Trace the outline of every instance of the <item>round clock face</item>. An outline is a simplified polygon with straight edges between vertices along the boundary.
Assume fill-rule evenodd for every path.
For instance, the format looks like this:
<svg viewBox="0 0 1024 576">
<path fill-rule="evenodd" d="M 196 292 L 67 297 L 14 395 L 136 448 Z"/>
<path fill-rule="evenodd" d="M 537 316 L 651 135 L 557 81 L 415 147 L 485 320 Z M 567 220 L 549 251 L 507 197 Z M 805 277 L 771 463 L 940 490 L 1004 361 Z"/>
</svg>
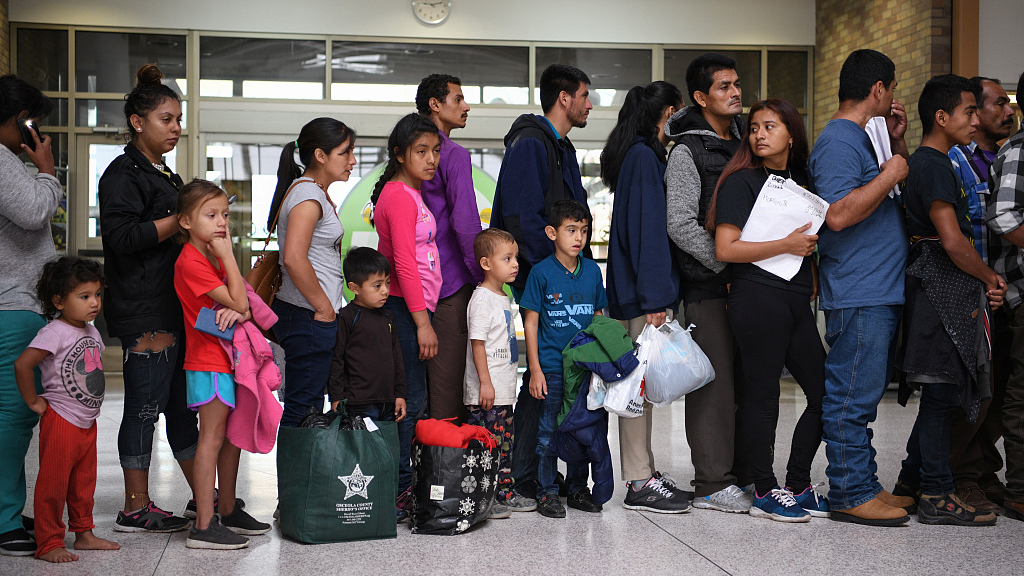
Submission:
<svg viewBox="0 0 1024 576">
<path fill-rule="evenodd" d="M 451 7 L 451 0 L 412 0 L 412 10 L 417 19 L 426 24 L 436 25 L 444 22 L 450 13 Z"/>
</svg>

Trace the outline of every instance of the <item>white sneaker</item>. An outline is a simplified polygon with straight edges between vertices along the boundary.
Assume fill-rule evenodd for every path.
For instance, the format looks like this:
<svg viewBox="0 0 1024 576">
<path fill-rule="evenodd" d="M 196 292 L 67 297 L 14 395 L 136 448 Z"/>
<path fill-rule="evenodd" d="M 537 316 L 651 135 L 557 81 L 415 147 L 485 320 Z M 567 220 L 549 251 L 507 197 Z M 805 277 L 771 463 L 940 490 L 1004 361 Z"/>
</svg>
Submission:
<svg viewBox="0 0 1024 576">
<path fill-rule="evenodd" d="M 749 513 L 754 501 L 754 497 L 733 484 L 723 489 L 708 496 L 695 498 L 692 505 L 697 508 L 722 511 L 732 513 Z"/>
</svg>

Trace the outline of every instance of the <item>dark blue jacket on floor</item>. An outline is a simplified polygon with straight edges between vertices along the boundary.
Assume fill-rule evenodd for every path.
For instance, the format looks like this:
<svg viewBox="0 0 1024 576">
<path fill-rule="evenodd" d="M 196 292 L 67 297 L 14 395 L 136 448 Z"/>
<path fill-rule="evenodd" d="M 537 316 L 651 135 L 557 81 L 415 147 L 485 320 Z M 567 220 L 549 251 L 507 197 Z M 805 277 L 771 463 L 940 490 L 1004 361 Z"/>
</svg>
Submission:
<svg viewBox="0 0 1024 576">
<path fill-rule="evenodd" d="M 563 353 L 566 364 L 573 363 L 573 373 L 582 372 L 582 381 L 577 390 L 571 383 L 578 377 L 566 370 L 566 402 L 574 391 L 575 396 L 567 413 L 563 416 L 552 438 L 552 445 L 558 457 L 569 464 L 590 464 L 593 484 L 592 492 L 594 503 L 602 504 L 610 500 L 614 491 L 614 475 L 608 439 L 608 413 L 605 409 L 588 410 L 587 401 L 592 375 L 596 373 L 608 384 L 623 379 L 639 367 L 639 362 L 633 349 L 631 340 L 620 323 L 602 316 L 596 316 L 592 325 L 575 336 Z"/>
<path fill-rule="evenodd" d="M 615 319 L 628 320 L 650 313 L 663 312 L 666 308 L 675 310 L 681 300 L 679 275 L 667 230 L 666 197 L 664 178 L 666 168 L 665 149 L 655 141 L 656 150 L 639 138 L 628 150 L 620 170 L 614 195 L 607 263 L 607 293 L 609 301 L 609 315 Z"/>
</svg>

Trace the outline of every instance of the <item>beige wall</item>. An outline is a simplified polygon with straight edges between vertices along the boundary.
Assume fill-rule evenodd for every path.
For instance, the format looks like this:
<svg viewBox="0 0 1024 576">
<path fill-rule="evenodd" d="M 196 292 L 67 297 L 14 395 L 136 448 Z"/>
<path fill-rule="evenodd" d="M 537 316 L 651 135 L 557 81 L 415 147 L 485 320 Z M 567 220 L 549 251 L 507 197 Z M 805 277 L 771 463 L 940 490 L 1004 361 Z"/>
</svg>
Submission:
<svg viewBox="0 0 1024 576">
<path fill-rule="evenodd" d="M 839 71 L 847 56 L 856 49 L 871 48 L 886 54 L 896 65 L 897 88 L 896 97 L 904 102 L 908 112 L 909 124 L 906 141 L 912 151 L 920 144 L 921 128 L 916 109 L 918 98 L 925 82 L 934 75 L 951 72 L 952 60 L 951 29 L 952 0 L 863 0 L 857 3 L 846 0 L 816 0 L 817 33 L 814 72 L 814 126 L 812 132 L 816 135 L 822 130 L 838 107 Z"/>
</svg>

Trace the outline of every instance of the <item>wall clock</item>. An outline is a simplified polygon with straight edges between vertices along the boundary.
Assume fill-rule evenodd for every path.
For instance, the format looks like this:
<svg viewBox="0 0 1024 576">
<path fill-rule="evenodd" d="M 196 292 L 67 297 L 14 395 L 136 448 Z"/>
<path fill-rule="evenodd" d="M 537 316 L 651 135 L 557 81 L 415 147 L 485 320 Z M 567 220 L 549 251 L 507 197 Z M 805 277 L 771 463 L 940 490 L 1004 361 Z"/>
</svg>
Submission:
<svg viewBox="0 0 1024 576">
<path fill-rule="evenodd" d="M 425 24 L 432 25 L 439 25 L 445 21 L 450 13 L 452 4 L 451 0 L 412 0 L 411 4 L 413 13 L 416 18 Z"/>
</svg>

